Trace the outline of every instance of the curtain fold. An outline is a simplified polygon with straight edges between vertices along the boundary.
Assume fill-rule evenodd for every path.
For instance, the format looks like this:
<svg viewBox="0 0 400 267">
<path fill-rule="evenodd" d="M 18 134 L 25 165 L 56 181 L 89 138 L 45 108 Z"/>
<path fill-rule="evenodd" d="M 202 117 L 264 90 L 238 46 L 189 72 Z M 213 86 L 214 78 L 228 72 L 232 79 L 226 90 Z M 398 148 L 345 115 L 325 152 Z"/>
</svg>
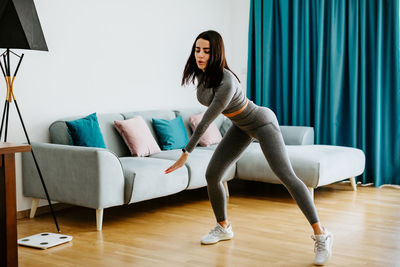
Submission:
<svg viewBox="0 0 400 267">
<path fill-rule="evenodd" d="M 251 0 L 250 11 L 247 96 L 257 104 L 271 108 L 276 114 L 281 124 L 313 126 L 317 144 L 324 144 L 350 146 L 362 149 L 366 155 L 366 169 L 360 180 L 364 183 L 373 183 L 377 186 L 384 184 L 400 184 L 400 85 L 399 2 L 390 0 L 328 0 Z"/>
</svg>

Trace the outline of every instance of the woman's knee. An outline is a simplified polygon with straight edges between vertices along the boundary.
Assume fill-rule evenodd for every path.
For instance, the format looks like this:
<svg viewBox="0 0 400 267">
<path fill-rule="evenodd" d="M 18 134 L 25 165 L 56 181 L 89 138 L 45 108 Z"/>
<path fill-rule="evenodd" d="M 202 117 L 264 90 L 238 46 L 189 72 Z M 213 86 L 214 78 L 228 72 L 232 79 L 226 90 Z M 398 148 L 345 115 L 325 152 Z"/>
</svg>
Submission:
<svg viewBox="0 0 400 267">
<path fill-rule="evenodd" d="M 219 170 L 218 170 L 211 168 L 207 168 L 205 176 L 208 184 L 218 184 L 221 178 L 220 177 Z"/>
</svg>

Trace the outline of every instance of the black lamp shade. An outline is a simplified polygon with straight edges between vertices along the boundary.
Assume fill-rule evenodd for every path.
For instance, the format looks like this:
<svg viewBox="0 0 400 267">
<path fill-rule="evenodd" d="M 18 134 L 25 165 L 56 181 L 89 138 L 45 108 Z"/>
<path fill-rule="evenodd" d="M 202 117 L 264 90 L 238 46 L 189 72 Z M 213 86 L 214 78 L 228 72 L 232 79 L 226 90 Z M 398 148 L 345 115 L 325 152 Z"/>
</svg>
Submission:
<svg viewBox="0 0 400 267">
<path fill-rule="evenodd" d="M 33 0 L 0 0 L 0 48 L 9 48 L 20 49 L 37 50 L 48 51 L 47 45 L 43 33 Z"/>
</svg>

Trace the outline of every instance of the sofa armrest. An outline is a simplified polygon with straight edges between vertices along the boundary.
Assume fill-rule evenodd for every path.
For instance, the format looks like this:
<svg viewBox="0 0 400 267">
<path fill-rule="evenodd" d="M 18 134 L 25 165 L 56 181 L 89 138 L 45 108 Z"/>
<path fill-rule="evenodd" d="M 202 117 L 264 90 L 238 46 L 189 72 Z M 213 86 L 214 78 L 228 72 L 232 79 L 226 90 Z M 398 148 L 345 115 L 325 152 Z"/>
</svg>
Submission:
<svg viewBox="0 0 400 267">
<path fill-rule="evenodd" d="M 281 132 L 283 136 L 285 144 L 288 145 L 310 145 L 314 144 L 314 131 L 313 127 L 301 126 L 280 126 Z"/>
<path fill-rule="evenodd" d="M 51 200 L 76 205 L 99 209 L 124 204 L 124 178 L 122 166 L 117 156 L 112 152 L 106 149 L 98 148 L 93 148 L 35 142 L 31 144 L 34 153 L 41 171 Z M 31 153 L 23 153 L 22 158 L 23 180 L 23 192 L 26 197 L 45 198 L 45 194 L 37 171 Z"/>
</svg>

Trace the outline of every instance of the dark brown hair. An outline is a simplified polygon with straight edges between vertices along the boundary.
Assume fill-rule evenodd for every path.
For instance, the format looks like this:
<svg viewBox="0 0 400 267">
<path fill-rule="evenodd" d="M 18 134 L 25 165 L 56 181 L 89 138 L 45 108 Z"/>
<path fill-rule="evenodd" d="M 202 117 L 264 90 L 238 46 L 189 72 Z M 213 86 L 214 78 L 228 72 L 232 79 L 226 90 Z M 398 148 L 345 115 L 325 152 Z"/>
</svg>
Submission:
<svg viewBox="0 0 400 267">
<path fill-rule="evenodd" d="M 223 74 L 224 69 L 227 69 L 232 72 L 239 81 L 238 77 L 231 71 L 227 64 L 225 54 L 225 50 L 223 40 L 221 36 L 218 32 L 211 30 L 200 33 L 196 38 L 192 47 L 191 53 L 188 59 L 184 69 L 182 81 L 181 85 L 186 85 L 190 83 L 194 83 L 195 79 L 199 78 L 198 84 L 201 84 L 207 88 L 213 88 L 218 86 L 221 82 Z M 203 39 L 209 41 L 210 45 L 210 56 L 206 68 L 204 72 L 197 67 L 195 56 L 196 43 L 198 39 Z M 199 75 L 203 73 L 205 75 Z"/>
</svg>

